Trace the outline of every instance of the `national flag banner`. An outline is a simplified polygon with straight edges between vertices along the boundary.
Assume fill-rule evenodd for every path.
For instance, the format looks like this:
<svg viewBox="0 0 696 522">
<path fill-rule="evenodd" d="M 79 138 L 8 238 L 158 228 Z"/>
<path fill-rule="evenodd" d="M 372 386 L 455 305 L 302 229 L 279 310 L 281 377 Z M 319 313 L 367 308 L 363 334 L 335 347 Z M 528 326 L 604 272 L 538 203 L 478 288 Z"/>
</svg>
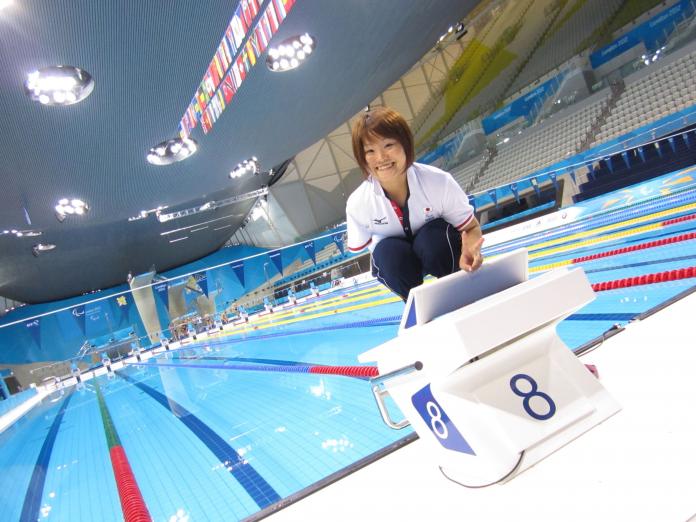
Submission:
<svg viewBox="0 0 696 522">
<path fill-rule="evenodd" d="M 256 55 L 252 44 L 250 40 L 248 40 L 246 46 L 246 53 L 250 62 L 252 67 L 255 65 L 256 61 Z"/>
<path fill-rule="evenodd" d="M 209 103 L 216 89 L 216 85 L 212 76 L 211 69 L 209 68 L 204 78 L 204 91 L 207 98 L 206 103 Z M 211 68 L 215 68 L 212 65 Z"/>
<path fill-rule="evenodd" d="M 191 127 L 191 129 L 195 129 L 195 128 L 197 124 L 197 119 L 195 111 L 193 107 L 194 106 L 189 105 L 187 112 L 189 115 L 189 120 Z"/>
<path fill-rule="evenodd" d="M 194 96 L 191 101 L 190 105 L 189 106 L 193 111 L 196 116 L 197 119 L 199 119 L 202 113 L 202 111 L 200 103 L 197 97 L 198 96 Z"/>
<path fill-rule="evenodd" d="M 259 55 L 262 54 L 268 45 L 268 41 L 262 27 L 261 21 L 256 26 L 254 34 L 259 48 Z"/>
<path fill-rule="evenodd" d="M 257 16 L 260 10 L 260 5 L 258 0 L 248 0 L 249 5 L 252 11 L 254 19 Z"/>
<path fill-rule="evenodd" d="M 243 21 L 238 14 L 235 14 L 232 19 L 230 23 L 232 30 L 234 41 L 235 46 L 238 50 L 242 44 L 246 34 L 246 29 L 243 24 Z"/>
<path fill-rule="evenodd" d="M 211 81 L 211 85 L 213 88 L 213 92 L 210 92 L 211 98 L 215 89 L 219 83 L 222 77 L 222 74 L 218 68 L 218 66 L 216 63 L 216 59 L 215 56 L 210 63 L 207 72 L 208 79 L 209 77 Z"/>
<path fill-rule="evenodd" d="M 262 52 L 259 48 L 259 44 L 256 33 L 254 31 L 250 36 L 248 41 L 247 46 L 250 46 L 253 51 L 255 57 L 256 57 L 260 56 Z M 255 61 L 254 59 L 254 63 L 255 65 Z"/>
<path fill-rule="evenodd" d="M 272 0 L 273 5 L 274 4 L 276 12 L 278 16 L 278 19 L 282 21 L 287 15 L 284 4 L 281 0 Z"/>
<path fill-rule="evenodd" d="M 243 19 L 248 28 L 252 25 L 254 16 L 253 14 L 248 0 L 241 0 L 240 4 L 242 12 Z"/>
<path fill-rule="evenodd" d="M 233 81 L 231 76 L 233 71 L 230 71 L 223 81 L 221 90 L 223 94 L 226 104 L 229 104 L 234 96 L 236 89 L 234 86 Z"/>
<path fill-rule="evenodd" d="M 233 84 L 235 88 L 235 93 L 237 89 L 238 90 L 241 84 L 241 76 L 239 72 L 237 63 L 235 62 L 232 66 L 230 70 L 230 75 L 233 81 Z"/>
<path fill-rule="evenodd" d="M 270 19 L 268 14 L 268 10 L 265 10 L 262 16 L 260 23 L 261 26 L 266 39 L 269 43 L 272 38 L 273 34 L 271 27 Z"/>
<path fill-rule="evenodd" d="M 282 0 L 285 7 L 286 12 L 289 13 L 295 3 L 295 0 Z"/>
<path fill-rule="evenodd" d="M 205 134 L 207 134 L 210 130 L 212 126 L 208 112 L 207 113 L 207 110 L 203 112 L 201 119 L 201 126 Z"/>
<path fill-rule="evenodd" d="M 220 48 L 225 56 L 226 68 L 228 68 L 232 62 L 234 57 L 234 53 L 233 53 L 229 42 L 226 36 L 223 36 L 221 43 Z"/>
<path fill-rule="evenodd" d="M 243 54 L 238 56 L 236 64 L 241 78 L 242 83 L 243 82 L 245 78 L 246 74 L 246 70 L 244 66 L 244 59 Z"/>
<path fill-rule="evenodd" d="M 178 132 L 178 136 L 183 140 L 188 138 L 188 136 L 185 132 L 182 125 L 182 122 L 179 123 Z"/>
<path fill-rule="evenodd" d="M 226 102 L 225 102 L 222 89 L 219 89 L 216 95 L 218 99 L 218 101 L 221 107 L 221 113 L 226 107 Z"/>
<path fill-rule="evenodd" d="M 270 3 L 266 9 L 266 13 L 268 14 L 268 18 L 272 35 L 276 33 L 278 29 L 279 24 L 274 6 Z"/>
<path fill-rule="evenodd" d="M 216 87 L 219 85 L 226 71 L 226 67 L 220 59 L 217 52 L 213 59 L 213 60 L 217 74 L 216 83 Z"/>
<path fill-rule="evenodd" d="M 235 43 L 234 33 L 233 30 L 232 23 L 230 23 L 225 32 L 225 38 L 230 48 L 232 57 L 236 54 L 238 47 Z"/>
</svg>

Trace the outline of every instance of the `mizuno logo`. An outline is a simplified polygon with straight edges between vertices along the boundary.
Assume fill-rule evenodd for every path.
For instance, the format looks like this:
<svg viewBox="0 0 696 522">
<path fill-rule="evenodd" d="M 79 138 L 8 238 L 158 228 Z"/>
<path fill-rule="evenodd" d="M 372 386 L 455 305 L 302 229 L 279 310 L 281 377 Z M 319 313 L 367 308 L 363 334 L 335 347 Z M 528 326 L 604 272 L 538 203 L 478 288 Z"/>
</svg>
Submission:
<svg viewBox="0 0 696 522">
<path fill-rule="evenodd" d="M 387 218 L 386 217 L 382 217 L 384 218 L 373 219 L 373 223 L 377 225 L 384 225 L 388 224 Z"/>
</svg>

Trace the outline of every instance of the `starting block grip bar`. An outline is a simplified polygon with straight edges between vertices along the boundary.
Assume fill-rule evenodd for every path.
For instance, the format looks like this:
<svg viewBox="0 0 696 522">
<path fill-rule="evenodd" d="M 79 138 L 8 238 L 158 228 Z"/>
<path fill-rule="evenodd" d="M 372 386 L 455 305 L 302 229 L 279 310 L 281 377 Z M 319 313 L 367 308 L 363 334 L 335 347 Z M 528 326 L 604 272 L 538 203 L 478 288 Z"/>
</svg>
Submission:
<svg viewBox="0 0 696 522">
<path fill-rule="evenodd" d="M 423 367 L 422 362 L 416 361 L 414 363 L 395 370 L 383 375 L 380 375 L 371 379 L 373 395 L 376 401 L 378 409 L 383 420 L 391 429 L 402 429 L 410 425 L 410 422 L 405 418 L 400 421 L 394 421 L 391 417 L 383 398 L 389 396 L 388 391 L 381 388 L 379 383 L 416 371 L 420 371 Z"/>
</svg>

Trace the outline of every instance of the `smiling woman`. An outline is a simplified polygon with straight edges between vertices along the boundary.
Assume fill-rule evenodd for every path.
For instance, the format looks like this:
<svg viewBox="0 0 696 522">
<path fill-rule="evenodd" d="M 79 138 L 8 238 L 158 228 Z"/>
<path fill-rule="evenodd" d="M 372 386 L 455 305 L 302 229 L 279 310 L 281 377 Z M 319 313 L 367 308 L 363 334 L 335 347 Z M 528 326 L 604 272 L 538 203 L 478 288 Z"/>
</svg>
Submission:
<svg viewBox="0 0 696 522">
<path fill-rule="evenodd" d="M 379 106 L 360 116 L 354 125 L 352 133 L 353 153 L 366 178 L 349 198 L 346 207 L 348 248 L 355 253 L 368 247 L 372 253 L 372 273 L 386 286 L 405 300 L 411 288 L 422 284 L 424 275 L 442 277 L 460 269 L 472 271 L 480 267 L 482 260 L 480 249 L 483 241 L 479 224 L 466 195 L 450 174 L 434 167 L 414 162 L 415 151 L 412 133 L 403 117 L 392 109 Z"/>
</svg>

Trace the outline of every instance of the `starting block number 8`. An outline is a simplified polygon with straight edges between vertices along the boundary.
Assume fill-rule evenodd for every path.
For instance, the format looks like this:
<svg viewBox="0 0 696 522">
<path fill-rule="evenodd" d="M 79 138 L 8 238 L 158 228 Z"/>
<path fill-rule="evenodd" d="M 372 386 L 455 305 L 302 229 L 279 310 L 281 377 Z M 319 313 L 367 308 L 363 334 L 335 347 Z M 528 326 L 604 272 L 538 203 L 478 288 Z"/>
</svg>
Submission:
<svg viewBox="0 0 696 522">
<path fill-rule="evenodd" d="M 442 407 L 433 395 L 430 388 L 430 383 L 412 396 L 412 403 L 419 414 L 430 430 L 441 445 L 448 449 L 474 455 L 475 453 L 469 444 L 464 438 L 450 419 Z"/>
<path fill-rule="evenodd" d="M 523 408 L 528 415 L 537 420 L 548 420 L 556 413 L 556 405 L 552 398 L 547 394 L 538 390 L 538 385 L 534 378 L 526 374 L 519 373 L 513 376 L 510 380 L 510 387 L 514 394 L 523 398 Z M 547 413 L 540 413 L 534 410 L 531 405 L 531 398 L 537 397 L 546 402 L 548 409 Z M 529 386 L 529 391 L 521 390 L 518 386 L 518 381 L 525 381 Z"/>
</svg>

